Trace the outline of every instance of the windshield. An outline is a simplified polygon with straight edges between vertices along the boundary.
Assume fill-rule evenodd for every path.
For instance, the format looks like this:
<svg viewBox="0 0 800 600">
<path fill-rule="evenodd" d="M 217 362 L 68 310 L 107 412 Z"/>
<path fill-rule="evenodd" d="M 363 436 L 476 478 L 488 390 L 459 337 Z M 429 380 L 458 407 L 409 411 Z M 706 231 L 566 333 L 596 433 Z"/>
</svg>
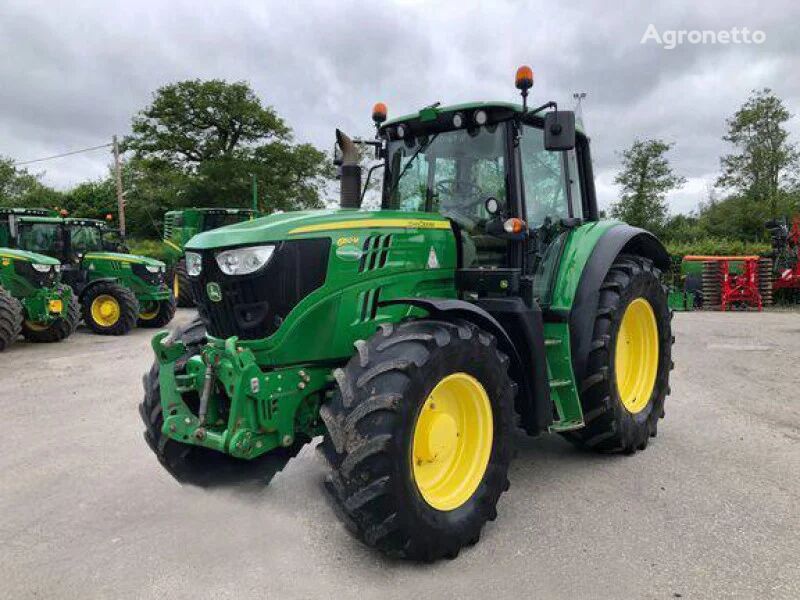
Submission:
<svg viewBox="0 0 800 600">
<path fill-rule="evenodd" d="M 483 224 L 490 218 L 483 205 L 489 197 L 495 197 L 502 208 L 506 202 L 505 163 L 505 127 L 495 126 L 481 128 L 476 131 L 458 130 L 443 132 L 415 140 L 411 143 L 400 140 L 390 142 L 388 146 L 388 158 L 389 174 L 384 208 L 411 211 L 438 212 L 455 221 L 466 230 L 471 231 Z"/>
<path fill-rule="evenodd" d="M 18 230 L 18 240 L 17 244 L 20 249 L 50 255 L 54 255 L 58 256 L 63 250 L 63 242 L 61 238 L 60 227 L 57 223 L 24 223 L 19 223 Z"/>
<path fill-rule="evenodd" d="M 88 252 L 104 250 L 101 231 L 99 227 L 91 225 L 70 225 L 68 228 L 70 236 L 72 254 L 84 254 Z"/>
</svg>

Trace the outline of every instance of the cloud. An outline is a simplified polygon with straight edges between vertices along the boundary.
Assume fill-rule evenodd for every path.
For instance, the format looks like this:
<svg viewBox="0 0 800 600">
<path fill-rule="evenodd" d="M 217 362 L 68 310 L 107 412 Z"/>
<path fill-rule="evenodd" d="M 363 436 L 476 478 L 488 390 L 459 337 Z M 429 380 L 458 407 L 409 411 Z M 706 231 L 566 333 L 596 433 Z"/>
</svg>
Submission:
<svg viewBox="0 0 800 600">
<path fill-rule="evenodd" d="M 249 81 L 262 99 L 287 120 L 299 141 L 309 141 L 325 149 L 332 148 L 334 126 L 361 135 L 370 133 L 369 109 L 376 100 L 386 101 L 395 117 L 439 100 L 445 103 L 479 99 L 515 100 L 512 78 L 516 65 L 530 63 L 537 75 L 533 101 L 554 99 L 570 107 L 574 90 L 587 92 L 584 114 L 591 137 L 601 205 L 606 206 L 617 197 L 613 181 L 619 153 L 637 137 L 661 137 L 676 144 L 670 156 L 676 170 L 690 180 L 683 189 L 670 195 L 673 211 L 688 211 L 703 199 L 718 170 L 726 119 L 741 105 L 752 88 L 772 86 L 794 114 L 800 105 L 800 80 L 795 75 L 800 56 L 795 33 L 800 7 L 790 0 L 775 1 L 769 9 L 717 0 L 705 3 L 673 2 L 662 6 L 631 2 L 613 6 L 596 0 L 573 9 L 557 3 L 439 1 L 353 2 L 236 2 L 139 0 L 112 4 L 96 1 L 73 3 L 6 1 L 0 9 L 0 35 L 4 59 L 0 64 L 0 153 L 21 161 L 106 142 L 112 134 L 126 134 L 132 114 L 147 105 L 155 88 L 179 79 L 216 77 Z M 660 30 L 745 28 L 764 30 L 767 40 L 759 45 L 681 45 L 672 50 L 639 42 L 650 23 Z M 39 164 L 46 182 L 61 188 L 104 175 L 111 157 L 101 151 Z M 795 140 L 800 136 L 800 119 L 789 123 Z"/>
</svg>

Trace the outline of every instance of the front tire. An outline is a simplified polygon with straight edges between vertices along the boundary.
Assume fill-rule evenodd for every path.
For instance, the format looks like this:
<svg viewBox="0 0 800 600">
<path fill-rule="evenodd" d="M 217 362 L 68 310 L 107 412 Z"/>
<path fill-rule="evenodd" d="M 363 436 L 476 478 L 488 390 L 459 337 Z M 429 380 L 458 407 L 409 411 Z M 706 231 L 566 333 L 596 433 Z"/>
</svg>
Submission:
<svg viewBox="0 0 800 600">
<path fill-rule="evenodd" d="M 23 312 L 23 308 L 20 302 L 5 290 L 0 287 L 0 352 L 2 352 L 17 340 L 22 330 Z"/>
<path fill-rule="evenodd" d="M 157 360 L 143 377 L 144 397 L 139 406 L 139 413 L 145 427 L 144 438 L 162 466 L 179 483 L 207 487 L 237 483 L 250 483 L 267 484 L 300 450 L 308 440 L 302 436 L 298 436 L 294 444 L 286 448 L 278 448 L 253 460 L 238 459 L 207 448 L 177 442 L 162 433 L 163 417 L 159 378 L 160 368 Z M 199 319 L 195 319 L 186 326 L 175 329 L 172 338 L 184 342 L 187 351 L 176 363 L 175 369 L 179 373 L 185 372 L 185 364 L 190 357 L 200 353 L 206 341 L 205 327 Z"/>
<path fill-rule="evenodd" d="M 658 420 L 664 416 L 664 403 L 669 391 L 669 374 L 672 367 L 671 354 L 672 341 L 671 316 L 667 301 L 667 291 L 660 281 L 660 274 L 648 258 L 621 254 L 612 265 L 600 289 L 600 300 L 594 324 L 592 348 L 590 352 L 586 379 L 582 382 L 580 394 L 585 428 L 563 434 L 570 440 L 585 448 L 604 453 L 622 452 L 629 453 L 645 449 L 650 438 L 656 436 Z"/>
<path fill-rule="evenodd" d="M 70 300 L 67 305 L 65 314 L 46 325 L 34 322 L 24 321 L 22 333 L 27 341 L 37 343 L 49 343 L 60 342 L 73 334 L 77 327 L 81 317 L 79 304 L 76 296 L 70 292 Z M 60 284 L 59 288 L 62 293 L 63 298 L 68 287 Z"/>
<path fill-rule="evenodd" d="M 369 340 L 356 342 L 358 351 L 345 368 L 335 370 L 338 390 L 320 412 L 328 432 L 320 448 L 333 469 L 325 483 L 340 515 L 360 539 L 390 555 L 429 562 L 442 557 L 454 558 L 463 546 L 477 542 L 485 522 L 496 518 L 496 502 L 509 485 L 507 476 L 511 455 L 514 385 L 507 374 L 508 358 L 497 350 L 495 338 L 467 321 L 408 320 L 398 326 L 386 325 Z"/>
<path fill-rule="evenodd" d="M 174 317 L 176 310 L 176 300 L 171 294 L 168 299 L 154 302 L 142 307 L 142 311 L 138 314 L 138 326 L 144 328 L 162 328 L 171 322 Z"/>
<path fill-rule="evenodd" d="M 100 281 L 89 288 L 85 293 L 82 299 L 82 317 L 86 325 L 95 333 L 102 335 L 111 335 L 116 336 L 125 335 L 135 327 L 140 310 L 138 302 L 133 292 L 127 288 L 116 283 L 107 281 Z"/>
</svg>

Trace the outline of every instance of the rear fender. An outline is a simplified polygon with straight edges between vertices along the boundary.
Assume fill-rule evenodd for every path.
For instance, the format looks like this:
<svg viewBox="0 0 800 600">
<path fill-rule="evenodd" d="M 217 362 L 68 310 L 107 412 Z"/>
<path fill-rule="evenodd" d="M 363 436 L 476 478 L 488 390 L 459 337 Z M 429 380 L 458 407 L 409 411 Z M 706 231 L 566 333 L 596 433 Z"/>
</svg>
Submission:
<svg viewBox="0 0 800 600">
<path fill-rule="evenodd" d="M 624 224 L 620 224 L 607 230 L 597 241 L 582 271 L 569 314 L 570 338 L 575 379 L 579 387 L 586 376 L 588 357 L 591 347 L 595 317 L 598 309 L 600 293 L 599 289 L 613 263 L 620 254 L 631 254 L 649 258 L 660 270 L 665 271 L 670 268 L 670 256 L 661 242 L 651 232 Z"/>
</svg>

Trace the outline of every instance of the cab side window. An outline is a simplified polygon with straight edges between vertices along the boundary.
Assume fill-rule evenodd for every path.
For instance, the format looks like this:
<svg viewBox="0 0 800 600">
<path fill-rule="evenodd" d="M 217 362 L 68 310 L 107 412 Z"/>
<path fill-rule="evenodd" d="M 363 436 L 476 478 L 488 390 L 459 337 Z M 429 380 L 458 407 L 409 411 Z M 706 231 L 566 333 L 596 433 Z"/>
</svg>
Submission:
<svg viewBox="0 0 800 600">
<path fill-rule="evenodd" d="M 553 221 L 569 217 L 569 208 L 564 153 L 545 150 L 542 130 L 531 126 L 525 126 L 520 143 L 520 152 L 527 218 L 530 228 L 540 228 L 548 217 Z"/>
</svg>

